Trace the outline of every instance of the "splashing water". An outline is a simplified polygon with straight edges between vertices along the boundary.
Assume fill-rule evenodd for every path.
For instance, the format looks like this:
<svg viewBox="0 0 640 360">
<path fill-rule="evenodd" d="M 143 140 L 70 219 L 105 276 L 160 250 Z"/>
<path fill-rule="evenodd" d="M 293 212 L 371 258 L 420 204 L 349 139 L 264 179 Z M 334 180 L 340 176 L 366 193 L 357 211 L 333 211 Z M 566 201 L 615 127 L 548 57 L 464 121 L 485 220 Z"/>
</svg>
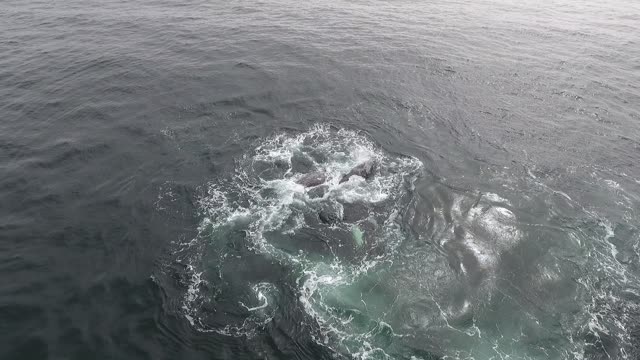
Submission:
<svg viewBox="0 0 640 360">
<path fill-rule="evenodd" d="M 551 215 L 547 224 L 524 223 L 512 202 L 494 193 L 442 191 L 433 186 L 417 191 L 415 186 L 423 174 L 423 164 L 413 157 L 391 156 L 358 132 L 317 127 L 298 135 L 280 134 L 264 140 L 237 160 L 233 177 L 211 181 L 199 203 L 202 216 L 198 237 L 175 250 L 176 260 L 185 266 L 186 284 L 180 310 L 195 329 L 233 336 L 255 337 L 272 324 L 288 321 L 292 338 L 303 338 L 337 355 L 366 359 L 409 358 L 528 359 L 595 358 L 604 352 L 614 358 L 630 359 L 634 344 L 628 324 L 640 308 L 622 297 L 638 296 L 630 286 L 622 293 L 609 286 L 602 286 L 597 280 L 609 275 L 619 285 L 629 285 L 628 271 L 614 259 L 619 255 L 612 241 L 614 230 L 609 222 L 598 220 L 572 231 L 559 231 Z M 341 184 L 342 176 L 366 160 L 377 163 L 376 174 L 368 180 L 355 175 Z M 326 182 L 308 188 L 297 182 L 311 172 L 323 172 Z M 569 196 L 555 196 L 560 192 L 544 187 L 544 195 L 578 208 Z M 576 259 L 577 254 L 596 262 L 598 270 L 593 272 L 586 260 Z M 615 348 L 605 343 L 615 334 L 621 341 Z M 579 214 L 580 219 L 598 218 L 586 210 Z M 554 243 L 544 239 L 565 239 Z"/>
</svg>

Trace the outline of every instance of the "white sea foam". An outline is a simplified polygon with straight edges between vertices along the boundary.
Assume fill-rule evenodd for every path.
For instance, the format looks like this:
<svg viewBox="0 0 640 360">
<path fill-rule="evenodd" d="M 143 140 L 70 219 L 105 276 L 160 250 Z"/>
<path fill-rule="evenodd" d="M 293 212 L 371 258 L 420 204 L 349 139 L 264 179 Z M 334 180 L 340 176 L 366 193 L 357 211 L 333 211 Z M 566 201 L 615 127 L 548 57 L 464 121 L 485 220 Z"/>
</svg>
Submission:
<svg viewBox="0 0 640 360">
<path fill-rule="evenodd" d="M 299 300 L 310 317 L 314 318 L 321 327 L 319 342 L 324 343 L 329 336 L 348 336 L 344 329 L 349 322 L 333 316 L 330 310 L 322 303 L 322 298 L 339 286 L 347 285 L 386 259 L 387 253 L 358 262 L 345 262 L 337 258 L 328 263 L 309 262 L 304 252 L 294 253 L 284 252 L 269 242 L 264 234 L 274 231 L 292 235 L 306 225 L 304 214 L 318 204 L 325 202 L 335 204 L 339 212 L 342 208 L 342 203 L 385 204 L 362 220 L 376 225 L 373 235 L 367 233 L 371 240 L 384 239 L 385 251 L 392 252 L 402 239 L 396 221 L 396 204 L 406 190 L 402 185 L 414 178 L 422 166 L 418 160 L 408 157 L 390 157 L 366 138 L 355 132 L 346 130 L 333 131 L 326 127 L 319 126 L 299 135 L 280 134 L 264 140 L 252 151 L 238 159 L 235 176 L 231 179 L 219 179 L 208 184 L 205 197 L 198 201 L 204 218 L 200 226 L 201 234 L 215 233 L 216 229 L 241 223 L 250 249 L 275 259 L 285 265 L 301 268 L 303 276 L 298 282 Z M 208 328 L 199 317 L 199 305 L 204 294 L 199 293 L 200 285 L 206 282 L 197 251 L 189 265 L 191 280 L 183 301 L 185 315 L 193 325 L 204 331 L 215 331 L 233 336 L 251 334 L 268 317 L 269 309 L 273 306 L 267 294 L 274 290 L 262 285 L 251 287 L 255 298 L 251 303 L 239 302 L 239 306 L 252 314 L 241 323 L 220 328 Z M 310 171 L 322 171 L 326 174 L 325 191 L 321 197 L 309 197 L 309 189 L 297 183 L 303 173 L 296 170 L 296 161 L 303 161 Z M 378 171 L 372 179 L 366 180 L 354 175 L 349 181 L 340 183 L 342 176 L 355 166 L 370 159 L 377 163 Z M 332 226 L 351 230 L 351 224 Z M 212 238 L 213 243 L 224 239 Z M 226 255 L 221 253 L 220 258 L 224 259 Z M 201 245 L 191 242 L 191 246 Z"/>
<path fill-rule="evenodd" d="M 220 261 L 241 261 L 226 253 L 226 233 L 217 234 L 215 229 L 236 228 L 243 232 L 242 247 L 277 262 L 299 276 L 292 283 L 299 303 L 317 331 L 310 332 L 313 339 L 321 345 L 356 358 L 387 358 L 388 354 L 374 341 L 376 331 L 384 331 L 394 339 L 409 335 L 385 317 L 416 298 L 437 309 L 410 309 L 414 328 L 427 333 L 444 328 L 454 334 L 474 339 L 472 350 L 453 349 L 444 356 L 476 358 L 481 351 L 497 358 L 512 358 L 517 353 L 504 350 L 526 336 L 524 329 L 510 337 L 496 338 L 476 320 L 478 293 L 463 297 L 458 303 L 447 303 L 445 290 L 458 278 L 473 277 L 473 263 L 460 262 L 460 273 L 456 274 L 437 252 L 423 253 L 418 257 L 399 249 L 407 242 L 397 216 L 402 215 L 405 194 L 411 199 L 411 181 L 420 171 L 422 164 L 412 157 L 391 157 L 360 134 L 346 130 L 334 131 L 324 127 L 317 127 L 298 135 L 282 134 L 264 140 L 238 160 L 233 178 L 214 180 L 204 189 L 206 194 L 199 203 L 204 218 L 200 225 L 201 237 L 182 244 L 181 249 L 193 248 L 192 255 L 186 258 L 190 275 L 182 304 L 184 317 L 200 331 L 214 331 L 231 336 L 252 336 L 272 319 L 279 304 L 277 287 L 267 282 L 240 284 L 246 290 L 237 302 L 242 318 L 221 328 L 208 324 L 200 309 L 208 294 L 201 290 L 216 284 L 208 276 L 212 264 L 202 264 L 203 249 L 214 246 Z M 483 289 L 495 286 L 500 263 L 505 254 L 523 241 L 524 235 L 510 201 L 495 193 L 485 193 L 474 197 L 454 195 L 451 206 L 452 226 L 441 226 L 442 237 L 433 242 L 445 249 L 456 241 L 476 259 L 481 270 Z M 285 251 L 269 237 L 269 233 L 284 234 L 293 238 L 308 226 L 309 213 L 322 204 L 331 204 L 341 218 L 349 204 L 365 204 L 367 208 L 357 225 L 374 227 L 365 232 L 365 249 L 381 246 L 385 250 L 346 260 L 337 256 L 320 259 L 310 257 L 307 250 Z M 591 276 L 575 280 L 595 295 L 584 312 L 584 331 L 599 334 L 612 333 L 626 343 L 633 340 L 626 334 L 628 319 L 636 310 L 614 294 L 597 288 Z M 609 220 L 598 220 L 600 242 L 593 244 L 590 238 L 571 232 L 567 237 L 576 248 L 589 253 L 596 264 L 615 283 L 626 283 L 626 270 L 618 261 L 614 227 Z M 404 260 L 411 265 L 397 267 L 405 273 L 393 274 L 394 284 L 386 284 L 399 293 L 394 300 L 384 304 L 384 310 L 375 309 L 375 299 L 367 298 L 360 281 Z M 536 267 L 539 278 L 534 286 L 554 286 L 563 282 L 565 269 L 543 262 Z M 377 175 L 368 181 L 354 175 L 349 181 L 340 183 L 341 177 L 353 167 L 367 160 L 374 160 L 380 165 Z M 296 182 L 308 171 L 324 171 L 328 180 L 317 188 L 306 188 Z M 570 345 L 564 352 L 568 358 L 580 358 L 584 352 L 584 341 L 569 333 Z M 578 206 L 567 194 L 541 186 L 549 194 L 559 194 L 554 199 Z M 352 224 L 332 224 L 325 228 L 350 234 Z M 532 311 L 523 315 L 535 328 L 543 321 Z M 456 317 L 472 316 L 472 324 L 462 328 L 454 323 Z M 456 225 L 465 232 L 463 237 L 456 238 L 454 232 Z M 501 293 L 509 301 L 517 302 L 513 294 Z M 444 210 L 436 209 L 435 216 L 444 220 Z M 612 316 L 618 309 L 613 305 L 623 308 L 621 315 Z M 613 184 L 606 184 L 615 191 L 620 190 Z M 602 219 L 594 213 L 586 213 L 593 218 Z M 215 274 L 224 281 L 224 273 Z M 323 191 L 311 196 L 321 186 Z"/>
</svg>

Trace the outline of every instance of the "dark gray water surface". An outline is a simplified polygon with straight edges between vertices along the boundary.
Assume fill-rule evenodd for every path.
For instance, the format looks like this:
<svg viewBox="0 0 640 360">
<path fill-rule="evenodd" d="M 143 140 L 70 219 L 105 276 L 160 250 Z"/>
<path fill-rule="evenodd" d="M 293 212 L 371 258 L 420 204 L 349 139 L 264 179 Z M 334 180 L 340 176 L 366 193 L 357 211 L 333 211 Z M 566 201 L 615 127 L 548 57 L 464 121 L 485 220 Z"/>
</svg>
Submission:
<svg viewBox="0 0 640 360">
<path fill-rule="evenodd" d="M 640 2 L 583 0 L 531 1 L 190 1 L 23 1 L 0 1 L 0 357 L 4 359 L 560 359 L 640 359 Z M 374 158 L 378 173 L 370 180 L 355 177 L 339 185 L 338 180 L 352 165 Z M 307 172 L 326 170 L 329 185 L 308 190 L 294 182 Z"/>
</svg>

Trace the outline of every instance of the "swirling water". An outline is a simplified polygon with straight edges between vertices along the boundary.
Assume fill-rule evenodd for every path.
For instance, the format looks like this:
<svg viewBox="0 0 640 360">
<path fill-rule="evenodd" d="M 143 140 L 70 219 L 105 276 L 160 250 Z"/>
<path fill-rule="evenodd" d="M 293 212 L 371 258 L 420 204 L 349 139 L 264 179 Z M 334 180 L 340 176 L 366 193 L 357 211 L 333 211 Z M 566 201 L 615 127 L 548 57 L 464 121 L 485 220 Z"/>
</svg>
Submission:
<svg viewBox="0 0 640 360">
<path fill-rule="evenodd" d="M 522 359 L 640 359 L 640 167 L 640 3 L 632 1 L 559 0 L 546 2 L 526 1 L 273 1 L 9 1 L 0 3 L 0 310 L 0 357 L 10 359 L 201 359 L 205 358 Z M 377 163 L 376 176 L 339 182 L 344 172 L 368 159 Z M 295 182 L 306 173 L 319 170 L 327 173 L 327 184 L 308 189 Z M 339 221 L 322 221 L 319 212 Z"/>
</svg>

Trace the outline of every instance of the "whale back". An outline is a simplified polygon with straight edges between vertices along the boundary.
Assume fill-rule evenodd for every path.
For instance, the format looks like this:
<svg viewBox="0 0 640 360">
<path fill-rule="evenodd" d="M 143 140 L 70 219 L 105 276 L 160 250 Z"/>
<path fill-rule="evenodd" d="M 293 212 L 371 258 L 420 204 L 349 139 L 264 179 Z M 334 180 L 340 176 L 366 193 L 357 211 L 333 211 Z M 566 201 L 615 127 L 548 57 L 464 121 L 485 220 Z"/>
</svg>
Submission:
<svg viewBox="0 0 640 360">
<path fill-rule="evenodd" d="M 345 182 L 349 180 L 351 176 L 356 175 L 368 180 L 374 175 L 376 168 L 376 162 L 372 160 L 368 160 L 356 166 L 350 171 L 341 178 L 340 183 Z"/>
<path fill-rule="evenodd" d="M 326 175 L 325 173 L 320 171 L 315 171 L 317 172 L 312 172 L 305 175 L 296 181 L 297 183 L 306 187 L 312 187 L 317 186 L 323 184 L 326 180 Z"/>
</svg>

